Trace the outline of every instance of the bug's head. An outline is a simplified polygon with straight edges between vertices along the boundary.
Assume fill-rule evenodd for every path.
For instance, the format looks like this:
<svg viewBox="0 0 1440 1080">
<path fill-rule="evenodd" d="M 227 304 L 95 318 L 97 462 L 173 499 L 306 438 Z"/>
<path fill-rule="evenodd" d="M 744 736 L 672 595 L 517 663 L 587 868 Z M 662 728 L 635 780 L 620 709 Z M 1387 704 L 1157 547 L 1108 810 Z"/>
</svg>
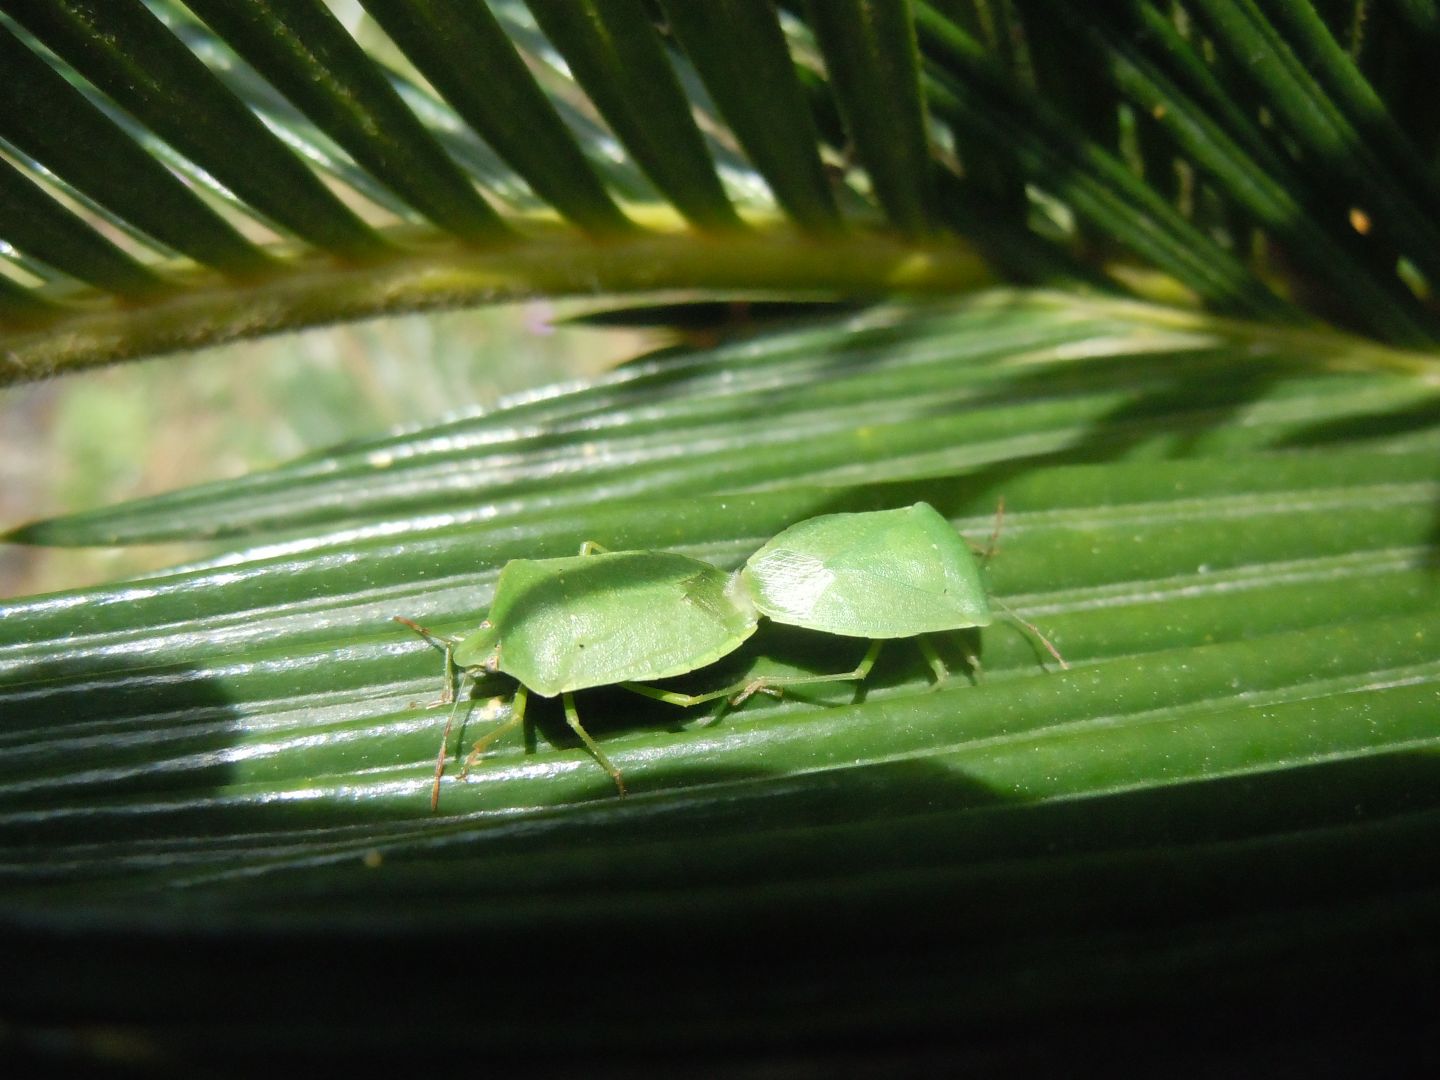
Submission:
<svg viewBox="0 0 1440 1080">
<path fill-rule="evenodd" d="M 486 618 L 473 633 L 467 635 L 456 645 L 453 656 L 455 664 L 463 669 L 479 668 L 489 673 L 498 671 L 500 647 L 498 631 L 490 621 Z"/>
</svg>

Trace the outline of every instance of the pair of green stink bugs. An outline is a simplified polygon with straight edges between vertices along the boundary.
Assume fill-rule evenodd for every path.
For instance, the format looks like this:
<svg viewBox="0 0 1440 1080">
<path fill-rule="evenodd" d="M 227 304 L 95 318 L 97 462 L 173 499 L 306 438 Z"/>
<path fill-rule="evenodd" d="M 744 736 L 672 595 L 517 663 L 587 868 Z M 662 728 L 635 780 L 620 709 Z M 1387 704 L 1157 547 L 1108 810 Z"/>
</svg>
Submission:
<svg viewBox="0 0 1440 1080">
<path fill-rule="evenodd" d="M 472 679 L 500 671 L 518 680 L 510 719 L 477 743 L 466 764 L 472 764 L 496 738 L 523 722 L 528 695 L 561 696 L 567 723 L 625 795 L 623 776 L 581 724 L 572 694 L 577 690 L 613 684 L 682 707 L 725 697 L 736 706 L 757 692 L 778 696 L 785 686 L 865 679 L 886 639 L 915 637 L 939 683 L 949 675 L 940 656 L 922 635 L 989 625 L 993 617 L 974 554 L 950 523 L 926 502 L 901 509 L 821 515 L 788 527 L 758 550 L 734 574 L 679 553 L 652 551 L 610 552 L 589 541 L 575 557 L 509 561 L 501 572 L 488 616 L 475 631 L 458 638 L 444 638 L 402 617 L 397 618 L 445 653 L 446 701 L 453 703 L 437 760 L 431 803 L 436 808 L 450 731 L 462 697 L 454 693 L 456 670 Z M 700 669 L 735 651 L 756 631 L 761 615 L 776 622 L 872 642 L 854 669 L 827 675 L 764 676 L 709 693 L 686 695 L 643 684 Z M 1017 617 L 1063 665 L 1065 661 L 1037 629 Z"/>
</svg>

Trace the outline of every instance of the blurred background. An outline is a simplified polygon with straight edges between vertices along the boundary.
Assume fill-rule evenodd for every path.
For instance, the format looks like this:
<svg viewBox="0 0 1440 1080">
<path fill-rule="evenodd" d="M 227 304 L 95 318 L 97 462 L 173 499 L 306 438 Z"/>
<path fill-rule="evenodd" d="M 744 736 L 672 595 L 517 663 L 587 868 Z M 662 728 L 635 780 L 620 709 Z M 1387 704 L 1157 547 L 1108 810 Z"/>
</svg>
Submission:
<svg viewBox="0 0 1440 1080">
<path fill-rule="evenodd" d="M 556 324 L 593 304 L 536 302 L 443 313 L 433 312 L 330 327 L 207 350 L 182 362 L 164 357 L 0 391 L 0 533 L 26 522 L 253 471 L 337 443 L 492 405 L 506 394 L 599 373 L 650 348 L 651 335 Z M 170 545 L 107 549 L 45 549 L 0 543 L 0 598 L 76 588 L 157 569 L 206 553 L 204 546 Z M 362 44 L 423 86 L 424 80 L 372 24 L 356 0 L 326 0 L 326 5 Z"/>
<path fill-rule="evenodd" d="M 249 472 L 337 443 L 492 405 L 506 395 L 556 382 L 593 376 L 645 350 L 653 338 L 638 332 L 556 324 L 556 319 L 577 309 L 538 303 L 397 317 L 285 335 L 212 349 L 180 363 L 166 357 L 0 391 L 0 531 L 34 520 Z M 0 598 L 80 587 L 164 567 L 205 552 L 185 544 L 107 549 L 49 549 L 0 543 Z"/>
</svg>

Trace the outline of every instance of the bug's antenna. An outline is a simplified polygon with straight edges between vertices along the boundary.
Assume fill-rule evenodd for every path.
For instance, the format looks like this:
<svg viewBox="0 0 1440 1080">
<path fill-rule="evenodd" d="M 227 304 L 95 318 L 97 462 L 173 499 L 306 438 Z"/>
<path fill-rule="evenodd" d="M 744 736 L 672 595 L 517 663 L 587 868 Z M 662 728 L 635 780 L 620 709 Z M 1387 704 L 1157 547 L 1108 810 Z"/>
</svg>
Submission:
<svg viewBox="0 0 1440 1080">
<path fill-rule="evenodd" d="M 404 616 L 394 616 L 392 620 L 409 628 L 432 646 L 444 652 L 448 651 L 452 643 L 427 628 Z"/>
<path fill-rule="evenodd" d="M 1003 610 L 1004 614 L 1012 621 L 1027 630 L 1052 656 L 1060 665 L 1062 669 L 1069 670 L 1070 666 L 1052 642 L 1032 623 L 1022 618 L 1011 608 L 1002 601 L 992 597 L 991 602 Z"/>
<path fill-rule="evenodd" d="M 987 563 L 996 552 L 1003 525 L 1005 508 L 1005 501 L 1003 494 L 998 498 L 994 525 L 991 535 L 981 555 L 981 561 Z"/>
</svg>

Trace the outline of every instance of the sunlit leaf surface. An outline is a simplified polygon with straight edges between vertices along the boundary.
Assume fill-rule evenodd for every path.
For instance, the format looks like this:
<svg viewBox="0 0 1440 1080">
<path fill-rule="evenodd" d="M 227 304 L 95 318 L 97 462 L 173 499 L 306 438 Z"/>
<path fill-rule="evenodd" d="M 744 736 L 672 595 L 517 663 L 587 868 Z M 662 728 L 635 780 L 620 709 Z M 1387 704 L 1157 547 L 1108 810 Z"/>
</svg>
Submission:
<svg viewBox="0 0 1440 1080">
<path fill-rule="evenodd" d="M 11 603 L 0 618 L 0 832 L 8 914 L 65 936 L 83 925 L 110 942 L 127 926 L 164 930 L 168 947 L 202 929 L 222 956 L 253 940 L 261 965 L 277 960 L 275 933 L 345 927 L 382 964 L 413 948 L 436 988 L 458 977 L 434 957 L 479 947 L 509 984 L 543 992 L 524 943 L 559 935 L 583 962 L 647 972 L 601 1012 L 623 1027 L 656 1006 L 681 974 L 635 953 L 693 943 L 693 963 L 737 963 L 742 940 L 769 993 L 654 1036 L 660 1046 L 721 1036 L 767 1041 L 767 1008 L 794 1009 L 808 933 L 851 933 L 857 963 L 891 965 L 899 1013 L 927 1030 L 958 1009 L 975 1022 L 1022 1015 L 1100 978 L 1112 1005 L 1177 992 L 1171 966 L 1208 994 L 1249 960 L 1268 972 L 1305 939 L 1350 957 L 1393 946 L 1395 926 L 1433 923 L 1440 651 L 1434 548 L 1437 484 L 1434 392 L 1421 375 L 1350 373 L 1342 338 L 1320 351 L 1276 338 L 1237 339 L 1233 323 L 1168 329 L 1131 311 L 1000 294 L 959 311 L 869 311 L 844 328 L 800 328 L 740 345 L 644 361 L 595 386 L 538 396 L 472 419 L 307 459 L 277 472 L 45 526 L 34 535 L 69 540 L 285 529 L 189 571 Z M 817 513 L 931 502 L 983 547 L 1003 496 L 1006 516 L 987 574 L 994 595 L 1050 635 L 1072 666 L 1062 673 L 1022 630 L 1004 623 L 939 644 L 955 673 L 937 690 L 917 649 L 892 644 L 867 683 L 695 715 L 611 689 L 580 694 L 581 714 L 634 793 L 622 801 L 549 702 L 535 702 L 530 735 L 503 741 L 462 780 L 451 765 L 435 816 L 427 800 L 442 721 L 439 655 L 390 619 L 400 613 L 447 631 L 475 626 L 506 559 L 574 553 L 580 542 L 679 550 L 731 568 L 783 526 Z M 768 626 L 729 661 L 676 682 L 700 690 L 750 670 L 845 670 L 864 643 Z M 492 1000 L 491 1046 L 515 1054 L 544 1023 L 520 999 Z M 508 688 L 501 677 L 480 682 L 452 752 L 505 719 Z M 811 1037 L 860 1020 L 837 1004 L 861 975 L 846 966 L 794 1033 Z M 171 1008 L 173 986 L 136 990 L 140 1015 Z M 583 1047 L 599 1036 L 582 1023 L 561 1041 Z"/>
</svg>

